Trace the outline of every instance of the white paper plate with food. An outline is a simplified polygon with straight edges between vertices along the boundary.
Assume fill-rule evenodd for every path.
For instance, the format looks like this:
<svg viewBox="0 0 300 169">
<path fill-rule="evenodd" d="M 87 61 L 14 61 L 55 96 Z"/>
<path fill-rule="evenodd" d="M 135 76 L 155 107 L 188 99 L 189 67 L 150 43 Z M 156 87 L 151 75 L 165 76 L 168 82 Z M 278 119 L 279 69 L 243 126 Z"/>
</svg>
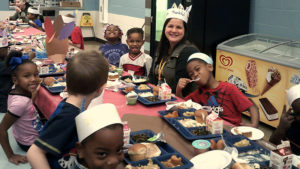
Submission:
<svg viewBox="0 0 300 169">
<path fill-rule="evenodd" d="M 238 135 L 239 134 L 244 136 L 250 139 L 251 140 L 258 140 L 263 138 L 264 137 L 264 133 L 260 130 L 259 129 L 247 126 L 237 126 L 239 127 L 235 127 L 231 129 L 231 133 L 235 135 Z"/>
<path fill-rule="evenodd" d="M 222 150 L 215 150 L 200 154 L 194 157 L 190 160 L 194 165 L 195 166 L 191 168 L 193 169 L 220 169 L 224 168 L 230 164 L 232 160 L 232 159 L 231 155 L 227 152 Z"/>
</svg>

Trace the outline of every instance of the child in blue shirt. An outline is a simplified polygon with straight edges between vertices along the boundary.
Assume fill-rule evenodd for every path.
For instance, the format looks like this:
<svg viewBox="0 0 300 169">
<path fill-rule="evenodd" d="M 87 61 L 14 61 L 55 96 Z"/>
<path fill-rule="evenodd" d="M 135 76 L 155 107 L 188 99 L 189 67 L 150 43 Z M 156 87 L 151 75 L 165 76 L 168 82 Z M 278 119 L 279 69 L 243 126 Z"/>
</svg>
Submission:
<svg viewBox="0 0 300 169">
<path fill-rule="evenodd" d="M 43 30 L 42 25 L 42 23 L 40 19 L 38 19 L 38 18 L 40 14 L 38 9 L 34 7 L 29 7 L 28 9 L 27 16 L 28 20 L 29 18 L 29 24 L 35 28 L 41 30 Z"/>
<path fill-rule="evenodd" d="M 103 45 L 100 46 L 99 50 L 101 50 L 103 55 L 108 59 L 109 63 L 115 66 L 119 67 L 120 60 L 121 56 L 129 52 L 127 45 L 121 43 L 121 38 L 123 34 L 122 30 L 116 25 L 110 24 L 110 26 L 109 24 L 104 32 L 104 37 L 107 41 L 107 43 Z"/>
<path fill-rule="evenodd" d="M 71 168 L 72 163 L 76 157 L 76 152 L 75 145 L 78 140 L 76 131 L 75 118 L 81 111 L 88 107 L 91 102 L 101 94 L 107 81 L 109 65 L 105 58 L 97 51 L 81 51 L 69 60 L 67 67 L 66 76 L 67 90 L 69 97 L 60 102 L 55 111 L 51 116 L 49 120 L 45 125 L 38 138 L 30 148 L 27 154 L 28 160 L 33 168 Z"/>
</svg>

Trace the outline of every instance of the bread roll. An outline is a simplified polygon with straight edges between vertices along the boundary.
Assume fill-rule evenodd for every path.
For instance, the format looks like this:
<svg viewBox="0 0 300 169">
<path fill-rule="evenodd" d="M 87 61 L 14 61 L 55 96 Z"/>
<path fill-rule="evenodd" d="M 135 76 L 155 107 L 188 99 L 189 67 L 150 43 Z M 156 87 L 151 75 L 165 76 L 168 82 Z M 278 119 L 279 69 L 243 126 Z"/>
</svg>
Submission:
<svg viewBox="0 0 300 169">
<path fill-rule="evenodd" d="M 148 158 L 160 156 L 161 152 L 161 151 L 157 145 L 152 143 L 140 143 L 146 146 L 147 148 L 147 153 L 146 157 Z"/>
<path fill-rule="evenodd" d="M 129 148 L 128 151 L 129 156 L 131 160 L 132 161 L 136 161 L 145 159 L 147 154 L 147 149 L 146 145 L 140 144 L 135 144 Z"/>
<path fill-rule="evenodd" d="M 206 118 L 208 114 L 205 110 L 199 109 L 201 110 L 196 110 L 195 113 L 195 118 L 198 123 L 205 124 L 206 122 Z"/>
</svg>

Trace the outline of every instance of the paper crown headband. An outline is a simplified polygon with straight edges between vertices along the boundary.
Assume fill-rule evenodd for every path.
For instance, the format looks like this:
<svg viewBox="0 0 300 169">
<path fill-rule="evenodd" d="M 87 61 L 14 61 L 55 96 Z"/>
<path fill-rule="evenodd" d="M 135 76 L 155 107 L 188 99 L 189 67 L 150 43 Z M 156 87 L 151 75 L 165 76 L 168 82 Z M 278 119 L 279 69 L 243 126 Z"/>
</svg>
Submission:
<svg viewBox="0 0 300 169">
<path fill-rule="evenodd" d="M 290 88 L 286 90 L 286 95 L 288 104 L 291 106 L 294 101 L 299 98 L 300 98 L 300 84 L 296 84 L 298 85 L 295 85 Z"/>
<path fill-rule="evenodd" d="M 178 7 L 177 7 L 175 3 L 174 3 L 171 8 L 167 10 L 166 19 L 172 18 L 176 18 L 182 20 L 186 23 L 187 23 L 192 6 L 187 7 L 185 11 L 184 8 L 181 3 Z"/>
<path fill-rule="evenodd" d="M 0 47 L 7 47 L 8 45 L 8 37 L 7 39 L 8 32 L 8 28 L 3 29 L 5 30 L 0 29 L 0 37 L 1 35 L 0 40 Z"/>
<path fill-rule="evenodd" d="M 69 16 L 62 16 L 63 22 L 66 23 L 74 22 L 75 24 L 75 18 L 67 17 Z"/>
<path fill-rule="evenodd" d="M 75 119 L 77 131 L 79 142 L 81 142 L 86 138 L 97 131 L 103 128 L 113 124 L 122 124 L 122 122 L 115 106 L 112 104 L 106 103 L 108 104 L 104 104 L 98 105 L 88 109 L 77 116 Z"/>
<path fill-rule="evenodd" d="M 30 13 L 39 15 L 40 13 L 38 9 L 35 9 L 31 7 L 29 7 L 27 12 Z"/>
<path fill-rule="evenodd" d="M 198 59 L 202 60 L 207 63 L 213 65 L 213 60 L 207 55 L 203 53 L 198 52 L 193 54 L 188 58 L 187 62 L 189 62 L 194 59 Z"/>
</svg>

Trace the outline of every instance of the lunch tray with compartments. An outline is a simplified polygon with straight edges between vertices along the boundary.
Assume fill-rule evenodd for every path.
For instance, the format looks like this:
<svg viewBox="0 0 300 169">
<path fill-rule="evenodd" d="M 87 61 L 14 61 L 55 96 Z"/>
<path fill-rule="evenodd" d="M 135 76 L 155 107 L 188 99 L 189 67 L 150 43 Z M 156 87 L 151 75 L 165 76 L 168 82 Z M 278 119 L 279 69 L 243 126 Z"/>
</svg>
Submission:
<svg viewBox="0 0 300 169">
<path fill-rule="evenodd" d="M 40 72 L 39 76 L 42 77 L 57 76 L 62 76 L 66 73 L 65 72 L 62 68 L 58 68 L 61 70 L 58 72 L 57 71 L 58 69 L 53 65 L 55 64 L 50 64 L 48 65 L 49 67 L 49 71 L 50 72 L 46 73 L 41 74 Z"/>
<path fill-rule="evenodd" d="M 188 112 L 195 111 L 195 109 L 180 109 L 182 110 L 178 110 L 178 117 L 172 118 L 167 118 L 163 116 L 174 111 L 173 110 L 165 111 L 160 111 L 158 112 L 162 117 L 164 119 L 172 126 L 186 139 L 191 141 L 199 139 L 209 139 L 213 138 L 220 137 L 220 134 L 212 134 L 202 135 L 198 136 L 193 134 L 191 131 L 197 129 L 201 128 L 204 130 L 207 128 L 204 126 L 198 127 L 194 127 L 188 128 L 183 126 L 178 120 L 187 119 L 193 119 L 195 120 L 194 116 L 183 116 L 183 113 Z M 231 134 L 227 131 L 223 129 L 223 136 L 224 136 Z"/>
<path fill-rule="evenodd" d="M 183 165 L 177 167 L 171 168 L 173 169 L 185 169 L 193 167 L 193 164 L 181 154 L 167 143 L 161 142 L 156 142 L 155 144 L 158 146 L 161 151 L 161 155 L 157 157 L 153 157 L 151 158 L 154 164 L 158 164 L 161 169 L 169 169 L 160 162 L 162 161 L 166 161 L 171 158 L 172 155 L 176 155 L 177 157 L 181 157 Z M 138 131 L 132 132 L 130 134 L 130 143 L 132 144 L 136 144 L 136 143 L 132 138 L 132 136 L 139 134 L 144 134 L 150 136 L 148 137 L 152 137 L 156 134 L 151 130 L 142 130 Z M 130 160 L 128 153 L 125 153 L 125 158 L 124 158 L 127 163 L 132 165 L 133 166 L 138 166 L 147 165 L 148 163 L 148 159 L 141 160 L 137 161 L 134 161 L 134 162 Z"/>
<path fill-rule="evenodd" d="M 156 101 L 151 101 L 146 98 L 148 97 L 144 97 L 138 96 L 138 99 L 137 100 L 141 103 L 147 106 L 161 104 L 165 103 L 169 101 L 173 101 L 178 100 L 174 97 L 171 97 L 171 99 L 165 100 L 161 100 L 157 97 L 159 96 L 149 96 L 156 99 Z M 138 90 L 136 86 L 135 85 L 134 90 L 137 94 L 145 92 L 149 92 L 153 93 L 153 91 L 152 87 L 147 85 L 147 86 L 151 88 L 150 89 L 144 90 Z M 125 91 L 125 88 L 119 88 L 119 90 L 120 90 L 125 94 L 129 93 Z"/>
<path fill-rule="evenodd" d="M 50 93 L 54 94 L 58 94 L 64 91 L 64 90 L 66 86 L 53 86 L 51 87 L 47 86 L 43 81 L 42 84 Z M 55 80 L 54 85 L 58 83 L 65 82 L 67 81 L 65 80 L 64 76 L 58 76 L 53 78 L 55 78 Z"/>
<path fill-rule="evenodd" d="M 240 135 L 232 135 L 228 136 L 225 136 L 224 139 L 226 143 L 229 147 L 236 147 L 238 151 L 239 155 L 239 158 L 242 158 L 247 156 L 247 160 L 249 160 L 249 164 L 259 163 L 261 166 L 269 166 L 270 160 L 268 160 L 263 157 L 263 155 L 270 156 L 270 150 L 267 149 L 261 145 L 251 140 L 244 136 Z M 235 143 L 242 140 L 245 139 L 249 141 L 250 145 L 248 146 L 242 147 L 238 147 L 234 146 L 234 142 Z M 214 138 L 215 142 L 217 142 L 222 138 L 218 137 L 220 138 Z M 257 151 L 255 154 L 254 151 Z"/>
</svg>

